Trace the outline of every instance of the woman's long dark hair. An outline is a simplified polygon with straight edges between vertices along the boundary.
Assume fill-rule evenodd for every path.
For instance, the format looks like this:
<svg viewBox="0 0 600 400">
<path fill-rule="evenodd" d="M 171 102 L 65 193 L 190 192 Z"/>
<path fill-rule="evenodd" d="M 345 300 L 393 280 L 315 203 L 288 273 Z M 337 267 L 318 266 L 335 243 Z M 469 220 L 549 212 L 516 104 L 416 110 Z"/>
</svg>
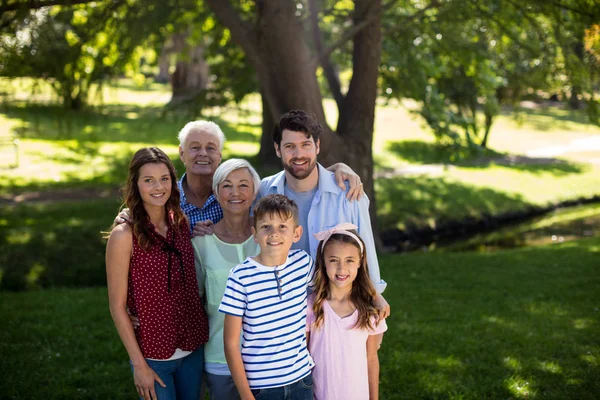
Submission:
<svg viewBox="0 0 600 400">
<path fill-rule="evenodd" d="M 129 207 L 130 219 L 130 224 L 141 248 L 147 250 L 155 243 L 148 221 L 148 215 L 145 209 L 138 187 L 139 171 L 146 164 L 150 163 L 163 164 L 168 168 L 171 181 L 171 194 L 165 205 L 165 210 L 167 214 L 168 223 L 172 225 L 173 229 L 179 233 L 182 229 L 187 229 L 187 225 L 184 214 L 180 206 L 180 195 L 177 184 L 177 178 L 175 169 L 169 157 L 161 150 L 155 147 L 139 149 L 134 155 L 130 163 L 128 177 L 125 185 L 122 191 L 124 201 L 122 207 Z"/>
<path fill-rule="evenodd" d="M 355 230 L 348 230 L 357 236 L 365 250 L 360 257 L 360 266 L 358 269 L 356 278 L 352 283 L 352 287 L 350 295 L 350 300 L 358 310 L 358 317 L 357 322 L 354 328 L 361 328 L 373 329 L 371 321 L 372 317 L 377 317 L 378 313 L 374 303 L 374 299 L 376 295 L 376 290 L 369 277 L 366 256 L 366 249 L 363 241 Z M 343 234 L 333 234 L 325 243 L 323 248 L 323 242 L 320 242 L 317 250 L 317 256 L 314 281 L 314 287 L 315 299 L 313 305 L 313 310 L 315 317 L 314 327 L 318 328 L 323 322 L 324 318 L 323 303 L 329 296 L 329 279 L 327 275 L 324 252 L 329 245 L 334 242 L 348 243 L 356 247 L 360 255 L 360 247 L 357 241 L 350 236 Z"/>
</svg>

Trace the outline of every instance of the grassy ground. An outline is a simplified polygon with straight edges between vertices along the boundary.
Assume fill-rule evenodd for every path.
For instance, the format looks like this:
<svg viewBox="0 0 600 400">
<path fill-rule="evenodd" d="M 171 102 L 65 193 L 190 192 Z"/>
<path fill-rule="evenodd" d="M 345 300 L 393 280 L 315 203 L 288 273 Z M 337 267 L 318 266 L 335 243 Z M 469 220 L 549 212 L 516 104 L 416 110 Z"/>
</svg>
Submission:
<svg viewBox="0 0 600 400">
<path fill-rule="evenodd" d="M 380 353 L 381 371 L 381 399 L 596 399 L 600 397 L 600 343 L 597 333 L 600 326 L 600 271 L 597 261 L 600 254 L 600 239 L 596 238 L 542 247 L 481 254 L 474 253 L 385 255 L 382 259 L 382 272 L 390 284 L 385 294 L 393 309 Z M 126 356 L 109 315 L 105 288 L 57 289 L 14 293 L 0 291 L 0 318 L 4 322 L 0 334 L 0 392 L 3 399 L 85 399 L 134 398 L 135 394 Z"/>
<path fill-rule="evenodd" d="M 569 199 L 597 194 L 600 186 L 600 149 L 572 145 L 582 140 L 600 138 L 600 128 L 587 124 L 583 113 L 552 108 L 524 109 L 518 114 L 508 113 L 498 117 L 490 137 L 490 150 L 476 160 L 457 160 L 451 152 L 436 147 L 430 134 L 419 119 L 409 112 L 409 104 L 405 106 L 391 105 L 378 107 L 374 143 L 376 170 L 382 172 L 393 170 L 401 173 L 385 178 L 379 178 L 376 183 L 379 222 L 382 229 L 428 225 L 432 226 L 442 221 L 502 212 Z M 0 108 L 0 135 L 16 134 L 20 138 L 21 160 L 19 168 L 7 168 L 13 157 L 10 148 L 3 148 L 0 165 L 0 195 L 9 196 L 23 191 L 88 186 L 116 187 L 124 180 L 127 164 L 133 152 L 140 147 L 152 144 L 159 146 L 175 159 L 180 174 L 184 170 L 177 159 L 176 134 L 186 121 L 198 117 L 183 111 L 165 113 L 162 106 L 169 96 L 166 86 L 154 85 L 139 89 L 123 83 L 103 88 L 103 103 L 96 102 L 88 111 L 75 113 L 44 103 L 50 98 L 42 89 L 38 95 L 31 95 L 31 82 L 16 82 L 0 81 L 0 86 L 10 85 L 10 95 Z M 260 103 L 256 97 L 252 97 L 238 109 L 205 109 L 203 117 L 215 120 L 223 129 L 228 139 L 223 156 L 255 157 L 260 133 Z M 507 155 L 524 155 L 530 151 L 561 147 L 567 149 L 558 157 L 535 163 L 525 157 L 509 160 Z M 326 101 L 327 116 L 333 126 L 337 117 L 332 102 Z M 24 99 L 35 99 L 37 104 L 23 103 Z M 253 158 L 262 174 L 259 161 Z"/>
</svg>

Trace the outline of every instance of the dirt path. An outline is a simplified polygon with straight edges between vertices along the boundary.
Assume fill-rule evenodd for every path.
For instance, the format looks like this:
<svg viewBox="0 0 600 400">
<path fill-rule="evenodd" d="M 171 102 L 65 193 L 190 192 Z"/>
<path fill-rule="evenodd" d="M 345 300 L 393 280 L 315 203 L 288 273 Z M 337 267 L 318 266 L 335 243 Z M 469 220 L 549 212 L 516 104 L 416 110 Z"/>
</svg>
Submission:
<svg viewBox="0 0 600 400">
<path fill-rule="evenodd" d="M 558 146 L 531 150 L 525 155 L 508 155 L 497 158 L 483 158 L 474 162 L 477 165 L 484 165 L 492 162 L 499 165 L 540 165 L 565 164 L 564 160 L 555 157 L 571 153 L 576 153 L 582 151 L 600 151 L 600 136 L 592 136 L 588 138 L 574 140 L 567 146 Z M 63 201 L 73 201 L 90 200 L 102 198 L 119 198 L 119 188 L 71 188 L 69 189 L 25 192 L 17 195 L 0 195 L 0 205 L 13 205 L 35 203 L 51 203 Z M 375 174 L 375 178 L 389 178 L 397 176 L 420 175 L 437 176 L 442 175 L 445 171 L 453 169 L 454 165 L 444 164 L 423 164 L 421 165 L 408 165 L 397 169 L 381 171 Z M 583 162 L 595 164 L 600 164 L 600 158 L 587 158 L 577 157 Z"/>
<path fill-rule="evenodd" d="M 40 191 L 32 191 L 26 192 L 16 195 L 0 195 L 0 205 L 12 205 L 36 203 L 52 203 L 64 201 L 76 201 L 112 198 L 116 199 L 120 196 L 118 188 L 72 188 L 68 189 Z"/>
</svg>

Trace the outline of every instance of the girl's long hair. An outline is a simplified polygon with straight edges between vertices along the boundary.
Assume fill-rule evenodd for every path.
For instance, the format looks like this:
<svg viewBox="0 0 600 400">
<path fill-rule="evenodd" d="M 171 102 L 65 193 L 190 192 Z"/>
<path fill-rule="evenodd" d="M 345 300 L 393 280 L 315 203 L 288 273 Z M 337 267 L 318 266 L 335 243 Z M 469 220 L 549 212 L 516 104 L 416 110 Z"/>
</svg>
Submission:
<svg viewBox="0 0 600 400">
<path fill-rule="evenodd" d="M 350 300 L 358 310 L 358 317 L 357 322 L 354 328 L 364 329 L 362 328 L 373 329 L 371 321 L 372 317 L 377 317 L 378 313 L 374 303 L 374 299 L 376 295 L 376 290 L 369 277 L 366 256 L 366 249 L 363 241 L 355 230 L 349 230 L 361 241 L 364 251 L 360 258 L 360 263 L 355 280 L 353 281 L 350 296 Z M 313 305 L 313 310 L 315 317 L 314 327 L 318 328 L 322 324 L 324 319 L 323 302 L 328 298 L 330 293 L 329 286 L 329 279 L 327 275 L 326 268 L 324 251 L 332 242 L 340 242 L 349 244 L 355 246 L 360 253 L 360 247 L 357 241 L 348 235 L 340 234 L 333 234 L 326 242 L 323 248 L 323 242 L 320 242 L 317 251 L 317 256 L 314 283 L 314 289 L 315 297 Z"/>
<path fill-rule="evenodd" d="M 145 164 L 152 163 L 163 164 L 168 168 L 171 181 L 171 194 L 165 205 L 168 222 L 177 233 L 187 228 L 185 216 L 180 206 L 180 194 L 178 189 L 176 171 L 169 157 L 161 150 L 156 147 L 150 147 L 138 150 L 134 155 L 130 163 L 128 177 L 125 185 L 122 190 L 124 199 L 121 208 L 125 207 L 129 208 L 130 218 L 130 224 L 139 244 L 142 249 L 147 250 L 156 243 L 149 225 L 148 215 L 145 209 L 138 187 L 139 171 Z"/>
</svg>

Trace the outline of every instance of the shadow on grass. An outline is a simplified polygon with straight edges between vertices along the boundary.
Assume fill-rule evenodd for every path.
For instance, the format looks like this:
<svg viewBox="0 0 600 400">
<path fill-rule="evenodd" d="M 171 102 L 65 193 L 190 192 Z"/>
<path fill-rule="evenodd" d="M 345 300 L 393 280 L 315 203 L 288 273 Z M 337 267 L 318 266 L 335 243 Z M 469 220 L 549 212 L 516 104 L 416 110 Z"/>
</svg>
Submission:
<svg viewBox="0 0 600 400">
<path fill-rule="evenodd" d="M 388 282 L 386 297 L 393 310 L 379 355 L 381 366 L 381 398 L 390 399 L 597 399 L 600 395 L 599 343 L 595 334 L 600 327 L 597 304 L 589 300 L 595 298 L 600 284 L 597 259 L 600 254 L 600 240 L 594 239 L 559 245 L 484 254 L 413 254 L 404 256 L 388 255 L 381 257 L 382 274 Z"/>
<path fill-rule="evenodd" d="M 420 141 L 397 141 L 388 144 L 388 150 L 400 158 L 409 162 L 419 164 L 444 164 L 457 166 L 465 168 L 484 169 L 493 165 L 497 165 L 516 170 L 526 171 L 533 174 L 548 173 L 558 176 L 562 176 L 570 174 L 577 174 L 585 172 L 587 167 L 581 164 L 555 158 L 534 158 L 523 156 L 510 155 L 499 153 L 489 149 L 485 149 L 475 155 L 469 155 L 466 149 L 458 149 Z"/>
<path fill-rule="evenodd" d="M 471 217 L 478 217 L 526 208 L 530 205 L 519 195 L 512 195 L 486 188 L 481 188 L 449 180 L 442 177 L 430 177 L 422 175 L 416 176 L 385 178 L 381 178 L 376 181 L 377 205 L 377 210 L 379 225 L 382 231 L 395 228 L 406 230 L 428 226 L 434 227 L 436 224 Z"/>
<path fill-rule="evenodd" d="M 589 117 L 584 110 L 571 110 L 567 108 L 561 108 L 554 106 L 538 105 L 534 107 L 520 107 L 513 109 L 510 108 L 503 110 L 502 115 L 514 119 L 519 125 L 530 128 L 536 131 L 545 132 L 559 130 L 569 130 L 573 129 L 573 124 L 590 124 Z"/>
<path fill-rule="evenodd" d="M 104 285 L 106 277 L 104 264 L 105 241 L 101 238 L 100 232 L 109 228 L 119 207 L 119 202 L 115 199 L 80 202 L 69 202 L 0 208 L 0 289 L 9 290 L 19 290 L 52 287 L 80 287 Z"/>
<path fill-rule="evenodd" d="M 16 119 L 21 121 L 13 131 L 17 136 L 24 139 L 63 140 L 75 140 L 79 142 L 116 142 L 147 143 L 158 146 L 162 144 L 174 145 L 178 143 L 177 138 L 178 132 L 188 121 L 197 119 L 185 112 L 165 112 L 164 108 L 160 107 L 110 104 L 79 111 L 66 110 L 59 106 L 15 103 L 4 103 L 0 110 L 7 118 Z M 211 118 L 224 132 L 228 140 L 254 143 L 258 139 L 251 131 L 260 129 L 260 125 L 245 124 L 239 125 L 241 129 L 219 118 Z"/>
</svg>

